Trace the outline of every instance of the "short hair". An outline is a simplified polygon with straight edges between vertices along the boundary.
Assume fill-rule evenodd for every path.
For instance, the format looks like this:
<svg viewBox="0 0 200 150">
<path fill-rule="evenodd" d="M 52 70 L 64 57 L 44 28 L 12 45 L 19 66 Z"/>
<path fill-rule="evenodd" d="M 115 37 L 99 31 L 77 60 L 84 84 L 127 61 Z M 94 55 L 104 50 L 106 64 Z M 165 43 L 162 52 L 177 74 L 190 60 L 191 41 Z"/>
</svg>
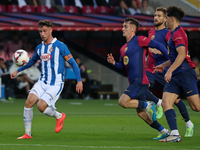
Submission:
<svg viewBox="0 0 200 150">
<path fill-rule="evenodd" d="M 181 8 L 174 6 L 169 6 L 167 9 L 167 16 L 170 17 L 174 17 L 180 22 L 185 15 L 185 13 Z"/>
<path fill-rule="evenodd" d="M 131 17 L 127 17 L 124 22 L 130 22 L 130 24 L 134 24 L 136 27 L 136 31 L 135 31 L 136 33 L 140 25 L 137 19 Z"/>
<path fill-rule="evenodd" d="M 52 29 L 53 25 L 52 22 L 49 20 L 40 20 L 38 23 L 38 27 L 43 27 L 44 26 L 51 27 Z"/>
<path fill-rule="evenodd" d="M 163 13 L 166 18 L 167 13 L 167 9 L 163 7 L 159 6 L 161 7 L 157 7 L 156 10 L 156 11 L 160 11 L 163 12 Z"/>
</svg>

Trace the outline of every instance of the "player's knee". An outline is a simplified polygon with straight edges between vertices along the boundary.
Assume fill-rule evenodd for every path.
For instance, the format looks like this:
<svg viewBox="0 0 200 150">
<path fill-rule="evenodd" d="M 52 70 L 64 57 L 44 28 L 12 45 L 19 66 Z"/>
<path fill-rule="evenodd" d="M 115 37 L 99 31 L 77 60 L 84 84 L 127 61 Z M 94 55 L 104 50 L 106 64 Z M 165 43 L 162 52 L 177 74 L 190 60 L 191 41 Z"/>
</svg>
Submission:
<svg viewBox="0 0 200 150">
<path fill-rule="evenodd" d="M 128 107 L 127 103 L 122 100 L 119 99 L 118 104 L 123 107 L 126 108 Z"/>
<path fill-rule="evenodd" d="M 26 108 L 32 108 L 34 104 L 29 100 L 26 100 L 25 105 Z"/>
<path fill-rule="evenodd" d="M 137 114 L 141 119 L 142 117 L 143 112 L 139 111 L 141 112 L 137 112 Z"/>
</svg>

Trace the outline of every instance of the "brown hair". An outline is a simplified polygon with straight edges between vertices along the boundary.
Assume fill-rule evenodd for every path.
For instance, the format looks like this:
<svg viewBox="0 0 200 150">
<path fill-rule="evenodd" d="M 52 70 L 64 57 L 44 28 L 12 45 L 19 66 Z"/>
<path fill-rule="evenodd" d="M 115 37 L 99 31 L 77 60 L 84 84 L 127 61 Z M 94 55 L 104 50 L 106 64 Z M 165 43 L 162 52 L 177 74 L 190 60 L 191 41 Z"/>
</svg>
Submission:
<svg viewBox="0 0 200 150">
<path fill-rule="evenodd" d="M 167 9 L 163 7 L 158 7 L 157 6 L 156 11 L 160 11 L 163 12 L 164 16 L 168 15 L 167 14 Z"/>
<path fill-rule="evenodd" d="M 136 33 L 140 25 L 137 19 L 131 17 L 127 17 L 124 22 L 129 22 L 130 20 L 130 24 L 134 24 L 136 27 L 136 31 L 135 31 Z"/>
<path fill-rule="evenodd" d="M 49 20 L 40 20 L 38 23 L 38 27 L 43 27 L 44 26 L 51 27 L 52 29 L 53 25 L 52 22 Z"/>
</svg>

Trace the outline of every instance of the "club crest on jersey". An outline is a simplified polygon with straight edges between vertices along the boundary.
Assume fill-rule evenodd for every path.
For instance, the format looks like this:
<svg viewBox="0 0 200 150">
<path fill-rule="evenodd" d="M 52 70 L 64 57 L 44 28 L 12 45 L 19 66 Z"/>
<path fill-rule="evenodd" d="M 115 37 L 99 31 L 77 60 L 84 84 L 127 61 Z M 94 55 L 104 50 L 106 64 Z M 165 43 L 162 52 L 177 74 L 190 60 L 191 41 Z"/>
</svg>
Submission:
<svg viewBox="0 0 200 150">
<path fill-rule="evenodd" d="M 49 53 L 45 53 L 41 55 L 42 62 L 43 61 L 49 61 L 51 59 L 51 55 Z"/>
<path fill-rule="evenodd" d="M 129 61 L 129 60 L 128 56 L 124 56 L 123 59 L 124 65 L 127 65 Z"/>
<path fill-rule="evenodd" d="M 127 46 L 124 50 L 125 53 L 128 49 L 128 48 Z"/>
<path fill-rule="evenodd" d="M 53 47 L 52 46 L 49 50 L 49 52 L 52 52 L 53 51 Z"/>
<path fill-rule="evenodd" d="M 155 37 L 155 35 L 152 35 L 151 38 L 152 41 Z"/>
</svg>

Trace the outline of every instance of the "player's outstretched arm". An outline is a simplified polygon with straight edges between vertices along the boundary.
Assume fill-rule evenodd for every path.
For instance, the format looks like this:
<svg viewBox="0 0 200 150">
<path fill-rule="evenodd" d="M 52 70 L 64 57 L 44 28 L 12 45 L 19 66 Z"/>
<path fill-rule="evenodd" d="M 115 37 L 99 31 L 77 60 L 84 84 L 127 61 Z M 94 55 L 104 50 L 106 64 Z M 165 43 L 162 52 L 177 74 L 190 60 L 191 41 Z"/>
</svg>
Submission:
<svg viewBox="0 0 200 150">
<path fill-rule="evenodd" d="M 14 70 L 14 72 L 10 74 L 11 79 L 14 79 L 15 77 L 18 73 L 17 69 L 15 72 Z"/>
</svg>

